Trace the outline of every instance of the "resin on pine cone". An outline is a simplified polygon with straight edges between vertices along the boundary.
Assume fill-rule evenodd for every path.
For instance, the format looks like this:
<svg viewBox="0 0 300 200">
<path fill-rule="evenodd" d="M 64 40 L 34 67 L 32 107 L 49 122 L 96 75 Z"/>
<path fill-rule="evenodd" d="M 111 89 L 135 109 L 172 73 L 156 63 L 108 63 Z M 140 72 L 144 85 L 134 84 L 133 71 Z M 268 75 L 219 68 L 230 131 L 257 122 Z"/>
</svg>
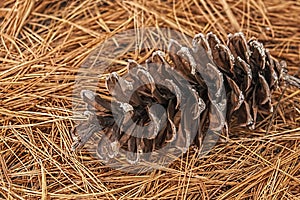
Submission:
<svg viewBox="0 0 300 200">
<path fill-rule="evenodd" d="M 131 163 L 138 162 L 142 153 L 150 153 L 170 143 L 174 143 L 184 153 L 192 143 L 201 149 L 203 140 L 208 129 L 221 133 L 228 137 L 228 125 L 232 117 L 237 116 L 239 125 L 254 128 L 258 113 L 267 114 L 272 112 L 271 94 L 278 86 L 280 81 L 286 80 L 285 63 L 274 60 L 260 42 L 254 39 L 247 41 L 242 33 L 229 34 L 227 44 L 222 44 L 215 34 L 209 33 L 206 37 L 202 34 L 198 34 L 194 37 L 191 48 L 182 46 L 175 40 L 170 41 L 168 52 L 155 51 L 143 66 L 131 60 L 129 62 L 126 77 L 120 77 L 115 71 L 106 78 L 106 87 L 112 98 L 105 98 L 88 90 L 82 90 L 81 95 L 83 100 L 87 105 L 88 120 L 81 123 L 72 130 L 76 140 L 72 148 L 76 149 L 83 146 L 93 134 L 98 133 L 107 136 L 101 138 L 97 150 L 99 157 L 105 160 L 117 156 L 120 149 L 126 149 L 126 158 Z M 291 83 L 299 87 L 299 79 L 293 78 Z"/>
</svg>

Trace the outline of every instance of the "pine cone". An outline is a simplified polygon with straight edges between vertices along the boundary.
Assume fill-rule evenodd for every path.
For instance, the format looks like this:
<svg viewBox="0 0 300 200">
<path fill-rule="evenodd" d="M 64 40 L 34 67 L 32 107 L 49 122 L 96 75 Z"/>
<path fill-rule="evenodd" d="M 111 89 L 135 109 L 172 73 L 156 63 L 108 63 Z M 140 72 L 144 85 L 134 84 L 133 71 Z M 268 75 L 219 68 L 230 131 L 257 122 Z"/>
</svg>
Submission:
<svg viewBox="0 0 300 200">
<path fill-rule="evenodd" d="M 182 46 L 172 39 L 167 54 L 157 50 L 146 62 L 146 68 L 133 61 L 129 61 L 127 73 L 123 78 L 113 71 L 106 79 L 106 87 L 112 96 L 108 99 L 84 89 L 81 94 L 83 101 L 87 103 L 87 110 L 90 115 L 88 121 L 83 122 L 76 127 L 73 132 L 77 141 L 73 145 L 74 149 L 82 147 L 94 133 L 102 133 L 107 137 L 102 137 L 98 145 L 97 152 L 100 157 L 105 160 L 115 157 L 121 148 L 126 149 L 127 160 L 131 163 L 136 163 L 139 159 L 140 155 L 144 153 L 150 153 L 171 143 L 175 144 L 181 151 L 185 152 L 192 142 L 201 149 L 206 130 L 219 131 L 228 136 L 228 126 L 233 115 L 237 116 L 239 125 L 254 129 L 258 114 L 268 114 L 272 112 L 271 94 L 283 80 L 299 87 L 300 83 L 299 79 L 287 75 L 285 62 L 278 62 L 271 57 L 269 52 L 256 39 L 251 39 L 247 42 L 242 33 L 230 34 L 226 45 L 221 43 L 215 34 L 209 33 L 206 37 L 202 34 L 198 34 L 193 38 L 192 48 Z"/>
</svg>

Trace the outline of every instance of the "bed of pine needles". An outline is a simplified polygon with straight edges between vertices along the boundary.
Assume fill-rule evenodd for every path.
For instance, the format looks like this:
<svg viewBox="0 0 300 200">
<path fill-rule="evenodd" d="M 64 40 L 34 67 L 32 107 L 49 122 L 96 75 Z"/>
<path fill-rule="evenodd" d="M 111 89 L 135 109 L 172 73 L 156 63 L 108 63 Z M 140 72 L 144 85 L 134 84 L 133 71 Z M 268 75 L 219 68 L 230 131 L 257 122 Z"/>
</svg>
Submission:
<svg viewBox="0 0 300 200">
<path fill-rule="evenodd" d="M 199 159 L 192 150 L 164 169 L 141 174 L 130 174 L 109 168 L 83 150 L 77 153 L 70 151 L 72 141 L 70 130 L 74 125 L 75 117 L 72 108 L 74 81 L 77 70 L 92 50 L 108 37 L 124 30 L 150 26 L 163 27 L 170 27 L 191 36 L 199 32 L 206 33 L 212 31 L 222 38 L 226 38 L 227 34 L 242 31 L 247 38 L 256 37 L 262 42 L 275 58 L 287 61 L 289 74 L 299 76 L 300 72 L 300 1 L 290 0 L 237 0 L 206 0 L 156 0 L 152 1 L 140 0 L 22 0 L 1 0 L 0 5 L 0 199 L 290 199 L 300 199 L 300 90 L 293 87 L 282 87 L 272 97 L 277 109 L 275 113 L 260 122 L 255 131 L 233 126 L 230 132 L 230 139 L 225 143 L 220 143 L 207 155 Z"/>
</svg>

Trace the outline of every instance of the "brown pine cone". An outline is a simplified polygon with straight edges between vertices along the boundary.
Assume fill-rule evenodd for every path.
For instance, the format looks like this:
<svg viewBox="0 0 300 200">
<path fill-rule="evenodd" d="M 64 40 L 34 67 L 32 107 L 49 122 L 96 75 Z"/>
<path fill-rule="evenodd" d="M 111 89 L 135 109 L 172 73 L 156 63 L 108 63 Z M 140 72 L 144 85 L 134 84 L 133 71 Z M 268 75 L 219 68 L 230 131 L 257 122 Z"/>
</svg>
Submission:
<svg viewBox="0 0 300 200">
<path fill-rule="evenodd" d="M 172 39 L 167 54 L 157 50 L 146 62 L 145 67 L 133 61 L 129 61 L 127 74 L 121 77 L 116 73 L 111 73 L 106 80 L 106 87 L 112 98 L 106 98 L 87 90 L 83 90 L 81 94 L 83 101 L 86 102 L 89 115 L 88 121 L 83 122 L 76 127 L 73 132 L 77 141 L 73 145 L 74 149 L 82 147 L 94 133 L 100 133 L 106 135 L 99 141 L 97 152 L 100 158 L 107 160 L 118 155 L 120 149 L 125 149 L 127 160 L 131 163 L 138 162 L 142 154 L 150 153 L 171 143 L 184 153 L 192 142 L 201 149 L 203 145 L 203 139 L 208 131 L 217 132 L 228 135 L 228 124 L 233 116 L 237 116 L 239 125 L 254 129 L 258 113 L 267 114 L 272 112 L 271 94 L 278 87 L 280 82 L 284 81 L 300 87 L 299 79 L 287 75 L 285 69 L 285 62 L 280 63 L 271 57 L 269 52 L 257 40 L 252 39 L 247 42 L 242 33 L 238 33 L 228 36 L 227 44 L 222 44 L 215 34 L 209 33 L 206 37 L 202 34 L 198 34 L 193 38 L 192 48 L 182 46 Z"/>
</svg>

